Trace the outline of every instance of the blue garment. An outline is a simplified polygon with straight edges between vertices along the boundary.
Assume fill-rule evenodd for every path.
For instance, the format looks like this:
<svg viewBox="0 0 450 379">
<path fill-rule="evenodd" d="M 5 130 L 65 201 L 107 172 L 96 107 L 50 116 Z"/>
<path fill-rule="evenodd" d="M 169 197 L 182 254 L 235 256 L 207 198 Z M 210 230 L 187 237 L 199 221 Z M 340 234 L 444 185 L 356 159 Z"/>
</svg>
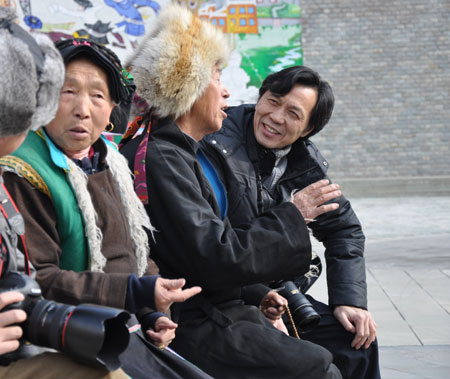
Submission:
<svg viewBox="0 0 450 379">
<path fill-rule="evenodd" d="M 134 20 L 142 22 L 143 20 L 142 16 L 137 7 L 140 6 L 148 6 L 153 8 L 156 14 L 159 10 L 159 4 L 153 1 L 149 0 L 123 0 L 119 2 L 112 0 L 104 0 L 105 4 L 115 9 L 120 15 L 128 18 Z"/>
<path fill-rule="evenodd" d="M 104 0 L 105 4 L 115 9 L 121 16 L 125 17 L 124 20 L 116 24 L 118 28 L 119 27 L 125 26 L 125 33 L 137 37 L 145 34 L 144 20 L 138 8 L 139 7 L 147 6 L 152 8 L 157 15 L 160 9 L 160 5 L 156 2 L 151 0 L 123 0 L 118 2 L 113 0 Z"/>
<path fill-rule="evenodd" d="M 228 204 L 225 189 L 223 184 L 219 178 L 215 169 L 211 163 L 200 149 L 197 150 L 197 156 L 202 167 L 206 177 L 211 185 L 215 194 L 216 199 L 219 206 L 220 210 L 221 219 L 224 220 L 227 213 Z"/>
<path fill-rule="evenodd" d="M 142 308 L 149 307 L 156 310 L 155 300 L 154 297 L 156 281 L 159 277 L 158 275 L 138 277 L 134 274 L 129 274 L 126 298 L 125 309 L 133 313 Z M 163 317 L 167 317 L 167 315 L 161 312 L 152 312 L 147 314 L 140 319 L 141 325 L 145 331 L 149 328 L 155 329 L 155 324 L 158 318 Z"/>
</svg>

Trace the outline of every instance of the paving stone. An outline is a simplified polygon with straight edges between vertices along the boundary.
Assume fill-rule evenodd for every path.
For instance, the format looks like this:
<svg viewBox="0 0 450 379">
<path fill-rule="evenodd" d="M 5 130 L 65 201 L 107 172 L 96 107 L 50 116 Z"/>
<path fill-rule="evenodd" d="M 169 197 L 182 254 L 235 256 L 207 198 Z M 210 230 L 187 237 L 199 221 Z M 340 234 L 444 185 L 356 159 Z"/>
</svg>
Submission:
<svg viewBox="0 0 450 379">
<path fill-rule="evenodd" d="M 394 269 L 390 268 L 389 270 L 377 269 L 371 269 L 371 271 L 378 280 L 380 285 L 388 295 L 398 311 L 422 343 L 426 345 L 448 344 L 450 340 L 450 315 L 444 308 L 409 275 L 407 271 L 400 269 Z"/>
<path fill-rule="evenodd" d="M 418 283 L 439 305 L 445 309 L 450 307 L 450 277 L 443 272 L 443 270 L 433 269 L 435 270 L 429 270 L 411 269 L 407 271 Z"/>
<path fill-rule="evenodd" d="M 380 349 L 381 375 L 383 379 L 448 379 L 450 376 L 450 346 L 419 346 L 385 347 L 381 346 Z"/>
<path fill-rule="evenodd" d="M 368 291 L 369 309 L 377 323 L 377 330 L 378 342 L 380 346 L 421 345 L 421 342 L 411 328 L 405 319 L 404 319 L 390 299 L 377 282 L 371 270 L 369 270 L 367 283 L 368 285 Z"/>
<path fill-rule="evenodd" d="M 380 362 L 383 379 L 450 379 L 450 242 L 450 197 L 437 197 L 392 198 L 383 199 L 367 198 L 352 199 L 352 203 L 361 221 L 368 241 L 366 259 L 369 308 L 377 323 L 377 332 L 380 349 Z M 327 301 L 326 275 L 322 275 L 310 290 L 311 294 L 322 301 Z M 323 247 L 313 240 L 313 248 L 323 258 Z"/>
</svg>

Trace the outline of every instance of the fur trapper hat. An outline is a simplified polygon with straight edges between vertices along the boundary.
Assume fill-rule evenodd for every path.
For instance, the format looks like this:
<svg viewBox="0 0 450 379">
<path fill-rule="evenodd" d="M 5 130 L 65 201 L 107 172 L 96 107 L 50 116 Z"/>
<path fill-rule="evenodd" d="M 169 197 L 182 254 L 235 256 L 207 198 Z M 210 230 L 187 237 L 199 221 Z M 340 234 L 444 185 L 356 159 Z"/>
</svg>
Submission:
<svg viewBox="0 0 450 379">
<path fill-rule="evenodd" d="M 62 59 L 51 40 L 45 35 L 36 33 L 32 36 L 17 25 L 14 21 L 16 17 L 12 9 L 8 7 L 0 7 L 0 64 L 2 71 L 0 78 L 0 137 L 21 134 L 30 128 L 34 130 L 46 124 L 52 120 L 58 107 L 60 92 L 64 79 L 64 67 Z"/>
<path fill-rule="evenodd" d="M 165 7 L 155 21 L 151 29 L 128 62 L 135 80 L 138 95 L 146 100 L 160 117 L 170 116 L 176 119 L 189 111 L 195 102 L 202 94 L 210 82 L 212 69 L 216 63 L 223 67 L 227 62 L 230 51 L 228 40 L 219 28 L 207 21 L 203 21 L 183 6 L 174 3 Z"/>
</svg>

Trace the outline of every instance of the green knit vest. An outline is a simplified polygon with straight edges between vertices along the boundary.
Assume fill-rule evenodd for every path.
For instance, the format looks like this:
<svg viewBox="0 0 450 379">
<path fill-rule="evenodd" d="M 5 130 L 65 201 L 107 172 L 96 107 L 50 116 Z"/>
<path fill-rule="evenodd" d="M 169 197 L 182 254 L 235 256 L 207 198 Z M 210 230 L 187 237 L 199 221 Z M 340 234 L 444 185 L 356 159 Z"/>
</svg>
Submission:
<svg viewBox="0 0 450 379">
<path fill-rule="evenodd" d="M 57 217 L 57 229 L 61 244 L 62 252 L 60 259 L 60 268 L 66 270 L 72 270 L 78 272 L 88 270 L 90 265 L 89 258 L 89 251 L 87 239 L 84 232 L 84 222 L 72 187 L 67 176 L 68 172 L 54 163 L 50 153 L 49 147 L 44 139 L 34 132 L 30 132 L 24 142 L 12 155 L 21 159 L 30 165 L 37 172 L 48 187 Z M 23 175 L 28 180 L 27 176 Z"/>
</svg>

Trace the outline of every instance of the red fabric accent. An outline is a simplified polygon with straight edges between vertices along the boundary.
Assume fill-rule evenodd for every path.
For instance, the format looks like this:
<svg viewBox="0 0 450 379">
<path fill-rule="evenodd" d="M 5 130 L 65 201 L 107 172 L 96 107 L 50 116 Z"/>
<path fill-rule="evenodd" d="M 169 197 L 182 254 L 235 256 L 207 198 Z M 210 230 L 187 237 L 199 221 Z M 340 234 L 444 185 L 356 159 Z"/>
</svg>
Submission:
<svg viewBox="0 0 450 379">
<path fill-rule="evenodd" d="M 89 159 L 93 159 L 92 158 L 95 152 L 93 147 L 91 145 L 88 155 Z"/>
<path fill-rule="evenodd" d="M 69 313 L 65 321 L 65 322 L 62 333 L 62 341 L 61 339 L 62 348 L 64 351 L 65 340 L 65 336 L 66 330 L 69 320 L 73 313 L 73 311 Z"/>
<path fill-rule="evenodd" d="M 25 242 L 25 234 L 21 234 L 20 237 L 22 241 L 24 250 L 25 258 L 25 268 L 24 266 L 25 274 L 29 275 L 30 277 L 31 273 L 29 261 L 29 255 Z M 20 213 L 15 203 L 11 197 L 4 184 L 2 182 L 2 186 L 12 205 L 17 213 Z M 8 215 L 4 209 L 3 205 L 1 204 L 0 203 L 0 208 L 6 219 L 8 219 Z M 2 267 L 3 265 L 3 261 L 1 265 Z"/>
</svg>

